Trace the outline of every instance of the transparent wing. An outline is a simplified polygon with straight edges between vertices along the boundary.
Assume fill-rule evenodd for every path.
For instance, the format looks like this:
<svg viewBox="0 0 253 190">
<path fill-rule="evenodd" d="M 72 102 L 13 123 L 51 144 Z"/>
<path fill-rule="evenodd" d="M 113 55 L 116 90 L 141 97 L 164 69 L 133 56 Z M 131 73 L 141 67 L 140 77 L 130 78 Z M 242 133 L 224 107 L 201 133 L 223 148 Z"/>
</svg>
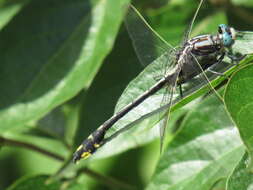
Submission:
<svg viewBox="0 0 253 190">
<path fill-rule="evenodd" d="M 173 81 L 173 85 L 167 87 L 167 94 L 165 94 L 161 103 L 161 107 L 166 106 L 167 107 L 167 111 L 161 115 L 160 114 L 160 118 L 163 118 L 162 122 L 160 122 L 160 135 L 161 139 L 160 150 L 161 152 L 163 149 L 164 139 L 166 132 L 168 124 L 169 126 L 170 113 L 172 106 L 185 97 L 193 93 L 198 90 L 206 88 L 206 91 L 209 92 L 214 93 L 221 103 L 223 103 L 223 99 L 221 96 L 215 89 L 211 82 L 220 77 L 218 82 L 221 83 L 221 81 L 225 79 L 224 77 L 222 80 L 222 76 L 213 72 L 214 71 L 218 73 L 223 73 L 229 70 L 234 65 L 227 63 L 229 62 L 223 62 L 218 64 L 214 64 L 211 68 L 212 72 L 208 70 L 204 71 L 202 67 L 210 61 L 210 62 L 214 63 L 216 59 L 206 57 L 205 59 L 200 62 L 199 61 L 194 55 L 190 54 L 187 59 L 190 61 L 194 61 L 195 62 L 195 66 L 191 65 L 193 64 L 187 64 L 189 65 L 188 69 L 192 72 L 198 72 L 199 74 L 195 77 L 191 79 L 190 79 L 183 84 L 182 83 L 183 89 L 182 88 L 183 95 L 182 93 L 183 97 L 178 96 L 179 93 L 175 90 L 178 86 L 177 84 L 177 80 Z M 178 79 L 179 71 L 183 72 L 180 67 L 178 73 L 177 77 Z M 216 85 L 218 84 L 217 82 Z"/>
<path fill-rule="evenodd" d="M 194 23 L 201 7 L 204 1 L 205 0 L 200 0 L 200 2 L 196 11 L 195 12 L 195 13 L 189 25 L 189 26 L 185 32 L 183 42 L 185 43 L 190 37 Z"/>
<path fill-rule="evenodd" d="M 162 153 L 164 142 L 165 137 L 167 130 L 168 122 L 170 118 L 170 114 L 171 108 L 174 102 L 173 101 L 173 97 L 176 89 L 177 83 L 177 79 L 179 75 L 180 71 L 179 69 L 175 75 L 175 78 L 171 79 L 173 80 L 170 86 L 167 87 L 166 92 L 163 97 L 161 104 L 161 107 L 166 106 L 167 106 L 167 111 L 166 109 L 165 113 L 160 112 L 160 114 L 163 114 L 158 118 L 163 118 L 159 125 L 160 135 L 160 153 Z"/>
<path fill-rule="evenodd" d="M 174 48 L 168 43 L 164 40 L 162 38 L 159 34 L 154 31 L 151 27 L 145 20 L 138 11 L 133 5 L 130 5 L 125 19 L 125 25 L 132 41 L 135 51 L 139 60 L 143 66 L 146 66 L 165 53 L 169 52 L 174 51 Z"/>
<path fill-rule="evenodd" d="M 217 91 L 216 91 L 211 83 L 215 80 L 218 79 L 215 85 L 216 87 L 218 83 L 220 83 L 226 79 L 226 76 L 221 76 L 235 65 L 231 64 L 229 60 L 223 60 L 223 61 L 219 63 L 216 61 L 217 64 L 214 64 L 204 71 L 203 68 L 203 64 L 207 64 L 209 61 L 214 62 L 216 62 L 212 59 L 208 60 L 210 59 L 199 60 L 196 56 L 192 55 L 191 55 L 195 61 L 199 70 L 201 71 L 200 74 L 195 77 L 191 80 L 189 80 L 188 85 L 188 87 L 190 83 L 190 88 L 194 91 L 197 89 L 204 88 L 202 87 L 206 86 L 210 89 L 209 90 L 216 93 L 219 99 L 223 99 L 217 94 Z"/>
</svg>

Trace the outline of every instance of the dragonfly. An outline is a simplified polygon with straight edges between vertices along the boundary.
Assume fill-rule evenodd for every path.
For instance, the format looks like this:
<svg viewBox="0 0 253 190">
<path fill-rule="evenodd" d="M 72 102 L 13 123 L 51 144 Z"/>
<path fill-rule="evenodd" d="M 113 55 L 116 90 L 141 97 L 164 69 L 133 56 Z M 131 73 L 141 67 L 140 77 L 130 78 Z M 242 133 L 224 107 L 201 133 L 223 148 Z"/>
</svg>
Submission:
<svg viewBox="0 0 253 190">
<path fill-rule="evenodd" d="M 194 22 L 204 0 L 201 0 L 196 11 L 183 40 L 179 48 L 175 48 L 166 43 L 168 50 L 166 54 L 168 58 L 166 63 L 168 68 L 162 78 L 155 83 L 155 84 L 142 94 L 138 96 L 135 100 L 124 107 L 105 122 L 86 139 L 82 143 L 75 152 L 73 156 L 73 162 L 75 163 L 81 159 L 86 159 L 96 152 L 96 150 L 105 144 L 105 133 L 119 120 L 149 97 L 153 95 L 161 89 L 167 86 L 168 96 L 161 101 L 168 102 L 168 108 L 166 112 L 166 117 L 163 122 L 160 132 L 161 140 L 161 149 L 167 124 L 170 114 L 170 109 L 173 103 L 173 94 L 178 87 L 182 98 L 183 94 L 182 86 L 188 81 L 206 72 L 207 70 L 212 73 L 218 75 L 221 74 L 211 69 L 215 66 L 221 64 L 225 56 L 231 59 L 231 63 L 243 59 L 236 57 L 230 53 L 236 38 L 236 31 L 235 29 L 224 24 L 219 24 L 217 33 L 212 35 L 212 34 L 201 35 L 191 38 L 190 36 Z M 130 5 L 126 18 L 126 26 L 136 48 L 137 55 L 141 55 L 142 48 L 138 48 L 138 39 L 134 30 L 131 26 L 130 20 L 136 19 L 149 28 L 149 32 L 153 32 L 154 36 L 158 36 L 147 23 L 144 22 L 144 19 L 135 8 L 134 6 Z M 140 57 L 144 64 L 148 61 L 144 57 Z M 204 74 L 205 80 L 211 85 L 208 77 Z"/>
</svg>

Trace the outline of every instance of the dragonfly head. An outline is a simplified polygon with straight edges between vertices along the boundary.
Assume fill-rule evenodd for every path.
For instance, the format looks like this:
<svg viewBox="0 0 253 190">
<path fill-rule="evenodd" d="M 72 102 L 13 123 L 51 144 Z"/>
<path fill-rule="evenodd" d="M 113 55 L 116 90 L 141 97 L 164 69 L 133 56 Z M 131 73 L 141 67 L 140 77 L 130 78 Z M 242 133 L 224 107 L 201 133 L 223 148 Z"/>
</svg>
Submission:
<svg viewBox="0 0 253 190">
<path fill-rule="evenodd" d="M 236 34 L 234 28 L 228 26 L 224 24 L 220 24 L 218 27 L 218 31 L 220 39 L 221 39 L 222 43 L 224 46 L 229 48 L 230 47 L 234 44 L 234 42 Z"/>
</svg>

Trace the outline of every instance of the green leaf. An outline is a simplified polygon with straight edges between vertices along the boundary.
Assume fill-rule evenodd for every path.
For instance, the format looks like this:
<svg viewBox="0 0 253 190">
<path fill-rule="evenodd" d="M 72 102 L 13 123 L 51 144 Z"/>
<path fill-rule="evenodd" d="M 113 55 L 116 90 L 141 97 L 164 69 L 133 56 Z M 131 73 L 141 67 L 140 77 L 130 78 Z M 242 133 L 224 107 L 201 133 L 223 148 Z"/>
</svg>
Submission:
<svg viewBox="0 0 253 190">
<path fill-rule="evenodd" d="M 238 71 L 234 73 L 226 89 L 225 98 L 225 102 L 228 110 L 231 116 L 236 124 L 238 128 L 243 141 L 247 148 L 252 158 L 253 152 L 253 134 L 252 130 L 253 120 L 252 121 L 253 115 L 253 96 L 252 98 L 253 90 L 252 82 L 253 78 L 253 64 L 244 67 Z"/>
<path fill-rule="evenodd" d="M 0 82 L 1 88 L 0 100 L 1 104 L 0 119 L 1 123 L 0 130 L 1 132 L 14 127 L 21 126 L 25 123 L 40 118 L 58 105 L 76 95 L 81 89 L 89 87 L 103 60 L 111 49 L 125 10 L 128 0 L 114 1 L 97 1 L 91 2 L 82 0 L 76 1 L 64 0 L 66 1 L 59 0 L 51 1 L 47 0 L 45 1 L 33 1 L 28 5 L 17 15 L 8 24 L 0 34 L 0 74 L 1 78 Z"/>
<path fill-rule="evenodd" d="M 225 12 L 215 12 L 214 14 L 206 16 L 207 17 L 202 18 L 200 22 L 196 24 L 196 26 L 192 32 L 192 37 L 201 34 L 207 34 L 211 32 L 214 34 L 217 32 L 218 25 L 221 23 L 227 23 Z"/>
<path fill-rule="evenodd" d="M 147 11 L 147 16 L 149 16 L 150 23 L 153 28 L 170 43 L 177 47 L 178 43 L 182 40 L 183 31 L 187 28 L 189 26 L 184 24 L 188 22 L 189 17 L 191 17 L 193 13 L 193 10 L 198 6 L 198 2 L 196 1 L 187 1 L 181 2 L 177 1 L 177 2 L 170 1 L 167 5 L 162 7 L 159 9 L 152 9 Z M 177 18 L 176 20 L 174 19 Z M 169 28 L 168 26 L 169 23 Z"/>
<path fill-rule="evenodd" d="M 65 188 L 65 190 L 84 190 L 88 189 L 86 186 L 86 184 L 82 184 L 75 182 L 72 183 Z"/>
<path fill-rule="evenodd" d="M 10 1 L 6 0 L 2 0 L 1 2 L 0 0 L 0 19 L 1 17 L 0 24 L 0 30 L 7 24 L 8 24 L 13 17 L 22 9 L 24 5 L 30 1 L 28 0 L 21 0 L 23 1 L 18 0 L 14 0 Z"/>
<path fill-rule="evenodd" d="M 185 118 L 181 126 L 181 129 L 168 147 L 158 163 L 155 173 L 147 188 L 149 190 L 155 189 L 172 190 L 180 189 L 185 190 L 193 189 L 196 190 L 209 190 L 215 184 L 222 179 L 227 177 L 241 158 L 244 152 L 244 148 L 238 134 L 226 112 L 222 103 L 214 96 L 209 97 L 198 105 L 190 107 L 190 112 Z"/>
<path fill-rule="evenodd" d="M 227 180 L 228 179 L 224 178 L 222 179 L 221 179 L 214 184 L 210 190 L 222 190 L 226 189 L 226 186 Z"/>
<path fill-rule="evenodd" d="M 253 6 L 253 2 L 250 0 L 232 0 L 232 3 L 236 5 L 240 5 L 243 6 L 241 5 L 245 6 L 249 6 L 247 7 Z"/>
<path fill-rule="evenodd" d="M 253 43 L 253 32 L 249 31 L 238 31 L 236 35 L 236 40 L 234 45 L 233 46 L 233 52 L 235 53 L 239 53 L 243 55 L 248 54 L 253 54 L 253 47 L 252 49 Z"/>
<path fill-rule="evenodd" d="M 66 118 L 66 122 L 64 132 L 65 130 L 64 138 L 65 136 L 64 140 L 66 143 L 70 145 L 74 145 L 75 139 L 76 141 L 75 137 L 77 129 L 80 119 L 80 117 L 82 117 L 80 110 L 84 98 L 86 94 L 84 90 L 83 92 L 80 93 L 68 102 L 67 103 L 63 105 L 63 110 Z"/>
<path fill-rule="evenodd" d="M 251 171 L 249 170 L 248 166 L 249 158 L 247 153 L 245 153 L 243 157 L 238 164 L 229 178 L 227 183 L 227 187 L 226 190 L 237 190 L 242 189 L 240 190 L 246 189 L 244 190 L 248 189 L 248 190 L 252 189 L 253 183 L 253 175 Z"/>
<path fill-rule="evenodd" d="M 29 190 L 33 189 L 40 190 L 59 190 L 61 183 L 57 182 L 52 182 L 54 183 L 47 184 L 47 179 L 50 177 L 45 175 L 39 175 L 41 176 L 24 177 L 15 182 L 12 186 L 11 186 L 6 190 Z"/>
<path fill-rule="evenodd" d="M 50 180 L 49 182 L 50 176 L 42 175 L 38 175 L 36 176 L 31 176 L 23 177 L 15 182 L 15 183 L 8 188 L 6 189 L 9 190 L 29 190 L 33 189 L 40 190 L 57 190 L 61 189 L 68 190 L 83 190 L 87 189 L 85 183 L 79 183 L 75 181 L 71 182 L 70 184 L 57 181 L 54 181 Z"/>
<path fill-rule="evenodd" d="M 63 112 L 63 108 L 60 106 L 54 109 L 43 117 L 43 118 L 38 121 L 36 129 L 41 132 L 51 136 L 52 137 L 57 138 L 63 141 L 64 141 L 64 137 L 65 131 L 64 131 L 66 127 L 66 122 L 67 118 L 65 116 Z"/>
</svg>

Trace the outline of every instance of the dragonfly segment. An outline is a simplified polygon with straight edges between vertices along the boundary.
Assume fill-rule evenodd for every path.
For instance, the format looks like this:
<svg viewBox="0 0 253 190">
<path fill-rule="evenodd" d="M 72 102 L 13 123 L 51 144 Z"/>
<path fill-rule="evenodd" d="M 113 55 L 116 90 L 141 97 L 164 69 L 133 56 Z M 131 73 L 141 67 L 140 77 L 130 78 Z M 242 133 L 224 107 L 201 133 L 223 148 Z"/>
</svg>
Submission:
<svg viewBox="0 0 253 190">
<path fill-rule="evenodd" d="M 86 139 L 78 148 L 74 154 L 73 161 L 76 162 L 82 158 L 87 158 L 91 155 L 100 147 L 104 144 L 104 138 L 106 131 L 112 127 L 118 120 L 124 116 L 130 111 L 141 103 L 147 98 L 152 95 L 165 86 L 168 85 L 173 89 L 177 86 L 181 86 L 182 84 L 198 75 L 204 71 L 212 67 L 213 65 L 218 64 L 222 61 L 227 51 L 226 50 L 227 48 L 231 48 L 234 43 L 235 37 L 235 30 L 231 27 L 224 24 L 220 24 L 218 28 L 218 33 L 215 35 L 203 35 L 197 36 L 185 42 L 182 46 L 176 53 L 177 57 L 173 61 L 174 67 L 173 72 L 169 72 L 161 79 L 148 90 L 141 95 L 134 101 L 126 106 L 120 111 L 113 116 L 103 124 Z"/>
<path fill-rule="evenodd" d="M 178 59 L 178 63 L 181 63 L 181 72 L 179 76 L 179 80 L 178 84 L 183 84 L 188 80 L 199 74 L 204 70 L 209 69 L 213 66 L 217 64 L 221 63 L 225 56 L 228 51 L 225 49 L 230 49 L 234 43 L 235 37 L 235 30 L 231 27 L 221 23 L 218 27 L 218 33 L 215 35 L 203 35 L 197 36 L 189 40 L 183 45 L 182 50 L 177 53 L 180 58 Z M 196 62 L 197 59 L 197 64 Z"/>
</svg>

